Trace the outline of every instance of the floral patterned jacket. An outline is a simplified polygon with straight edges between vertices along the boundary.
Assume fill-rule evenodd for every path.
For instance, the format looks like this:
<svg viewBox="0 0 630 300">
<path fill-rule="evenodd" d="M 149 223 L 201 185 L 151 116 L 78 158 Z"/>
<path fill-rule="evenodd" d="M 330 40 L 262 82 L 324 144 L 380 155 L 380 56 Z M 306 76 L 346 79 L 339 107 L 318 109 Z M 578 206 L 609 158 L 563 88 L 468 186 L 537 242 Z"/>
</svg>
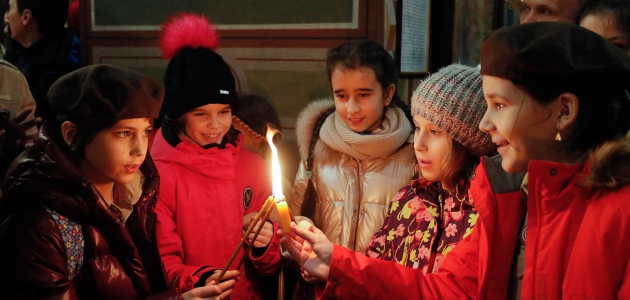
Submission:
<svg viewBox="0 0 630 300">
<path fill-rule="evenodd" d="M 456 195 L 452 195 L 449 191 L 443 189 L 440 183 L 430 182 L 424 179 L 413 180 L 413 182 L 399 191 L 389 206 L 389 215 L 385 220 L 381 229 L 377 231 L 371 239 L 366 251 L 367 256 L 396 262 L 404 266 L 422 269 L 424 274 L 429 272 L 436 273 L 444 258 L 460 241 L 471 233 L 477 220 L 478 214 L 471 199 L 468 195 L 468 187 L 461 182 L 456 188 Z"/>
</svg>

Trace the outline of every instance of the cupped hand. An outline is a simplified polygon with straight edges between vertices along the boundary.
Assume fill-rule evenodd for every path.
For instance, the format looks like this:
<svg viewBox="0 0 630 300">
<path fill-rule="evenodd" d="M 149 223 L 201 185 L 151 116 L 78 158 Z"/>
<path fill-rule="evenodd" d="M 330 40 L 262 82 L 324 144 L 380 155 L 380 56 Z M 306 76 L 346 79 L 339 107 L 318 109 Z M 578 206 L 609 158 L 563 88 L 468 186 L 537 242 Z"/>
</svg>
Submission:
<svg viewBox="0 0 630 300">
<path fill-rule="evenodd" d="M 321 230 L 313 226 L 308 222 L 302 221 L 299 226 L 294 223 L 291 223 L 292 232 L 286 234 L 280 229 L 277 233 L 282 237 L 281 242 L 283 246 L 301 267 L 305 269 L 310 275 L 317 279 L 326 281 L 328 279 L 334 244 L 328 240 Z"/>
</svg>

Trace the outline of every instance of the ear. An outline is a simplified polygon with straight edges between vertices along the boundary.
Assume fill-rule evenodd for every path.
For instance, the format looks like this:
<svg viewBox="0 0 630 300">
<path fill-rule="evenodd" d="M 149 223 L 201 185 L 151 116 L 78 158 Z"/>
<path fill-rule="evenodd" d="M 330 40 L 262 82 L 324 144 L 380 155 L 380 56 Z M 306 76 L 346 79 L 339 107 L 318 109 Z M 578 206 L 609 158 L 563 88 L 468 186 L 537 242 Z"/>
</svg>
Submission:
<svg viewBox="0 0 630 300">
<path fill-rule="evenodd" d="M 394 84 L 390 84 L 384 91 L 383 96 L 384 94 L 384 106 L 388 106 L 391 102 L 396 91 L 396 85 Z"/>
<path fill-rule="evenodd" d="M 33 22 L 32 12 L 28 9 L 24 9 L 22 12 L 21 20 L 23 25 L 25 26 Z"/>
<path fill-rule="evenodd" d="M 558 130 L 563 131 L 570 127 L 574 125 L 576 121 L 579 109 L 579 103 L 578 99 L 576 95 L 572 93 L 563 93 L 555 100 L 557 101 L 558 115 L 557 126 Z"/>
<path fill-rule="evenodd" d="M 61 128 L 62 136 L 67 145 L 70 146 L 76 135 L 77 129 L 77 128 L 76 124 L 70 121 L 65 121 L 61 126 Z"/>
</svg>

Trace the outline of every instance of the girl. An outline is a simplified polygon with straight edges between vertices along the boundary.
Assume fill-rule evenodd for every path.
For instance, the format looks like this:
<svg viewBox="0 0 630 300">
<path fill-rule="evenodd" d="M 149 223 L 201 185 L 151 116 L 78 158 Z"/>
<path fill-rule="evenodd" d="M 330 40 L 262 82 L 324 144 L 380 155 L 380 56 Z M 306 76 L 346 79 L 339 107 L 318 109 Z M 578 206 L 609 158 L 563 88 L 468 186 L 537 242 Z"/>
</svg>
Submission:
<svg viewBox="0 0 630 300">
<path fill-rule="evenodd" d="M 308 230 L 292 225 L 294 232 L 283 238 L 283 244 L 314 277 L 328 282 L 320 295 L 344 298 L 385 298 L 446 299 L 461 298 L 506 299 L 509 291 L 520 291 L 509 297 L 567 299 L 630 299 L 630 244 L 624 242 L 630 232 L 630 211 L 625 199 L 630 198 L 630 139 L 623 137 L 630 127 L 630 97 L 628 93 L 630 78 L 630 57 L 597 34 L 575 25 L 556 23 L 533 23 L 499 29 L 486 38 L 481 47 L 481 69 L 484 93 L 488 107 L 479 128 L 490 134 L 502 159 L 482 159 L 469 192 L 479 212 L 479 219 L 470 237 L 464 240 L 450 253 L 437 274 L 424 275 L 412 269 L 388 267 L 387 262 L 372 260 L 330 243 L 318 229 L 312 227 Z M 528 172 L 524 181 L 517 172 Z M 388 285 L 369 285 L 385 280 Z M 510 281 L 511 272 L 519 275 Z"/>
<path fill-rule="evenodd" d="M 170 59 L 165 76 L 165 99 L 162 111 L 164 117 L 160 131 L 156 135 L 152 150 L 161 179 L 160 195 L 156 209 L 158 220 L 157 228 L 158 244 L 166 271 L 168 282 L 184 290 L 203 285 L 215 279 L 239 244 L 243 226 L 248 225 L 250 217 L 244 220 L 244 216 L 261 208 L 265 200 L 271 193 L 270 173 L 266 167 L 264 160 L 255 154 L 243 149 L 243 136 L 232 127 L 232 113 L 239 109 L 234 78 L 228 65 L 215 51 L 218 38 L 214 29 L 205 17 L 188 14 L 183 14 L 172 19 L 163 27 L 160 45 L 166 57 Z M 236 284 L 232 297 L 236 299 L 261 299 L 251 272 L 254 267 L 264 276 L 276 271 L 280 259 L 279 240 L 274 233 L 275 223 L 260 221 L 265 225 L 248 256 L 253 266 L 246 264 L 239 270 L 246 276 Z M 242 251 L 229 268 L 235 268 L 241 259 Z"/>
<path fill-rule="evenodd" d="M 579 17 L 579 22 L 580 26 L 584 27 L 602 36 L 620 48 L 630 56 L 630 1 L 626 0 L 591 0 L 586 2 L 581 11 Z"/>
<path fill-rule="evenodd" d="M 470 234 L 476 222 L 478 215 L 473 203 L 468 195 L 469 184 L 480 157 L 492 150 L 494 146 L 489 136 L 478 130 L 477 125 L 483 116 L 486 107 L 482 91 L 481 76 L 476 68 L 455 64 L 446 67 L 429 77 L 418 86 L 411 100 L 413 119 L 415 125 L 414 148 L 422 178 L 401 189 L 393 200 L 382 228 L 374 234 L 367 249 L 368 256 L 396 262 L 402 265 L 422 270 L 424 274 L 428 272 L 436 273 L 444 258 L 462 239 Z"/>
<path fill-rule="evenodd" d="M 226 296 L 230 294 L 233 279 L 219 285 L 198 288 L 181 295 L 175 288 L 167 289 L 155 239 L 155 206 L 159 184 L 157 171 L 147 153 L 147 135 L 163 101 L 163 90 L 157 81 L 133 71 L 106 65 L 94 65 L 80 69 L 61 78 L 51 88 L 47 96 L 56 117 L 44 122 L 33 146 L 29 148 L 17 158 L 5 184 L 2 213 L 11 215 L 0 227 L 0 293 L 3 297 L 37 299 L 49 298 L 70 299 L 163 299 Z M 238 271 L 233 271 L 227 278 L 236 278 Z"/>
<path fill-rule="evenodd" d="M 344 44 L 328 52 L 326 65 L 335 101 L 325 100 L 312 103 L 300 113 L 296 126 L 301 162 L 294 184 L 294 196 L 289 203 L 295 213 L 312 219 L 333 242 L 358 251 L 364 252 L 372 235 L 384 221 L 387 207 L 399 188 L 407 184 L 414 176 L 415 172 L 412 146 L 409 142 L 412 135 L 411 117 L 405 114 L 406 105 L 395 95 L 398 72 L 392 56 L 379 45 L 373 42 L 354 42 Z"/>
</svg>

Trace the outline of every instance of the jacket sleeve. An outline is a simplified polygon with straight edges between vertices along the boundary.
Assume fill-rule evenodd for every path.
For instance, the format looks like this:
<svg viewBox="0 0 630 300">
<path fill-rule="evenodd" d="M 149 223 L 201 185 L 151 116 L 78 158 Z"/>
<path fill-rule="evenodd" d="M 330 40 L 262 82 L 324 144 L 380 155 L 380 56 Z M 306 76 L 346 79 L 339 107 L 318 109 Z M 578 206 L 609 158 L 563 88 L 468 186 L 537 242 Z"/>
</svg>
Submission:
<svg viewBox="0 0 630 300">
<path fill-rule="evenodd" d="M 184 253 L 182 240 L 177 231 L 177 227 L 175 222 L 176 206 L 176 173 L 172 170 L 168 170 L 167 165 L 162 165 L 159 170 L 161 175 L 159 197 L 155 209 L 157 216 L 156 233 L 159 252 L 163 262 L 168 283 L 169 286 L 173 286 L 185 291 L 191 290 L 194 286 L 205 273 L 219 268 L 208 266 L 190 266 L 184 264 Z"/>
<path fill-rule="evenodd" d="M 405 267 L 390 261 L 369 258 L 362 253 L 358 253 L 335 244 L 330 268 L 329 279 L 325 285 L 318 286 L 317 293 L 318 299 L 460 299 L 474 299 L 478 297 L 478 282 L 479 230 L 476 230 L 449 253 L 437 274 L 423 275 L 422 270 Z M 374 284 L 380 282 L 387 282 L 387 284 Z"/>
<path fill-rule="evenodd" d="M 292 198 L 288 202 L 290 208 L 292 212 L 296 215 L 300 215 L 301 208 L 303 203 L 305 191 L 307 186 L 308 180 L 306 173 L 306 169 L 305 162 L 301 161 L 298 169 L 294 183 L 293 188 Z"/>
<path fill-rule="evenodd" d="M 392 209 L 392 205 L 394 201 L 391 202 L 388 209 L 389 214 L 385 219 L 381 228 L 374 233 L 369 242 L 366 248 L 367 248 L 365 254 L 369 257 L 375 258 L 379 258 L 383 255 L 384 251 L 384 245 L 379 244 L 379 240 L 384 240 L 387 235 L 387 230 L 389 221 L 391 217 Z"/>
<path fill-rule="evenodd" d="M 60 232 L 50 214 L 43 210 L 30 210 L 12 215 L 0 229 L 0 280 L 0 296 L 12 299 L 78 299 L 74 285 L 68 276 L 67 261 L 64 244 Z"/>
<path fill-rule="evenodd" d="M 276 233 L 279 228 L 277 222 L 272 222 L 273 226 L 273 230 L 274 234 L 271 240 L 264 253 L 260 256 L 256 257 L 253 250 L 249 252 L 249 258 L 259 274 L 263 276 L 268 276 L 276 273 L 279 269 L 281 265 L 281 260 L 282 256 L 280 250 L 280 238 Z"/>
</svg>

